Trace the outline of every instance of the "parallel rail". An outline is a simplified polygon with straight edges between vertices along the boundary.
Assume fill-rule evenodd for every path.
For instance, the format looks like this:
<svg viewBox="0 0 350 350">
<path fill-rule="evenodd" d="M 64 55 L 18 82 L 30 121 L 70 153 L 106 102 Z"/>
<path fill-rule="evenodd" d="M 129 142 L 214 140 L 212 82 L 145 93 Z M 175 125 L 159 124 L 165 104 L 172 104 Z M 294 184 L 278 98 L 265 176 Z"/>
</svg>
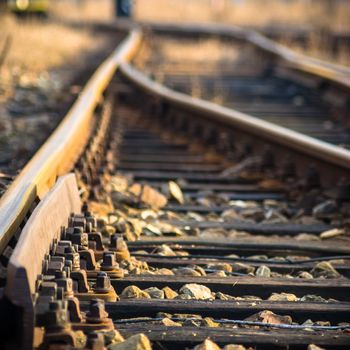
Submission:
<svg viewBox="0 0 350 350">
<path fill-rule="evenodd" d="M 77 101 L 57 129 L 26 166 L 7 191 L 0 201 L 0 252 L 4 252 L 9 241 L 18 229 L 36 198 L 41 198 L 52 186 L 55 182 L 57 177 L 70 170 L 82 151 L 90 133 L 89 125 L 93 117 L 93 111 L 115 72 L 120 64 L 129 60 L 134 56 L 141 42 L 141 31 L 133 30 L 125 41 L 97 71 L 87 85 Z M 212 120 L 217 119 L 246 131 L 262 136 L 267 139 L 273 137 L 276 143 L 293 148 L 299 152 L 305 153 L 324 162 L 330 162 L 346 171 L 349 171 L 349 152 L 340 148 L 329 145 L 300 134 L 251 117 L 245 114 L 186 96 L 159 85 L 129 66 L 123 64 L 121 71 L 123 75 L 153 95 L 157 95 L 170 103 L 205 114 Z M 154 32 L 165 33 L 180 33 L 190 35 L 213 35 L 227 37 L 232 37 L 249 42 L 285 61 L 298 70 L 309 72 L 322 78 L 350 88 L 350 69 L 310 58 L 295 52 L 272 41 L 253 31 L 249 31 L 236 27 L 221 25 L 168 25 L 151 23 L 143 26 L 151 27 Z M 107 25 L 111 30 L 114 25 Z"/>
<path fill-rule="evenodd" d="M 275 142 L 277 144 L 308 155 L 315 159 L 335 165 L 341 168 L 345 175 L 350 169 L 350 152 L 346 150 L 315 139 L 274 124 L 264 121 L 243 113 L 209 102 L 177 92 L 154 81 L 128 64 L 121 64 L 120 69 L 121 73 L 140 88 L 156 97 L 161 98 L 167 103 L 177 106 L 183 109 L 203 115 L 212 121 L 220 122 L 248 133 L 254 136 Z"/>
<path fill-rule="evenodd" d="M 164 108 L 171 108 L 184 114 L 186 120 L 186 113 L 203 116 L 212 125 L 217 124 L 222 127 L 236 130 L 238 134 L 247 134 L 250 139 L 261 139 L 262 143 L 273 139 L 272 145 L 281 146 L 280 154 L 284 155 L 286 149 L 289 153 L 304 157 L 304 163 L 315 162 L 328 169 L 335 169 L 334 174 L 325 174 L 322 178 L 326 179 L 326 184 L 349 174 L 350 166 L 350 152 L 345 150 L 257 119 L 245 114 L 179 93 L 154 82 L 128 64 L 140 45 L 142 38 L 141 31 L 133 30 L 122 44 L 98 70 L 89 82 L 73 107 L 58 128 L 23 170 L 0 201 L 0 252 L 4 253 L 10 240 L 20 228 L 30 208 L 43 198 L 54 185 L 58 177 L 70 171 L 82 153 L 92 132 L 91 128 L 95 110 L 98 106 L 114 75 L 119 70 L 122 77 L 154 98 Z M 166 31 L 183 31 L 187 33 L 213 34 L 239 37 L 273 54 L 299 70 L 311 73 L 341 85 L 346 89 L 350 88 L 350 70 L 317 61 L 293 53 L 254 32 L 247 32 L 238 28 L 216 27 L 205 28 L 198 27 L 166 27 L 154 26 L 153 30 Z M 16 306 L 23 302 L 18 286 L 23 282 L 21 272 L 16 269 L 22 262 L 28 270 L 30 265 L 17 250 L 13 255 L 12 261 L 18 261 L 18 266 L 11 263 L 8 273 L 12 275 L 6 290 L 6 294 Z M 31 274 L 27 273 L 28 283 L 23 289 L 26 306 L 31 306 L 31 298 L 35 285 L 35 277 L 40 267 L 41 258 L 48 252 L 42 245 L 36 258 L 36 265 Z M 21 236 L 21 246 L 29 247 L 28 238 Z M 67 222 L 70 213 L 66 211 L 59 224 Z M 147 286 L 147 278 L 136 282 Z M 75 212 L 80 204 L 71 204 Z M 324 284 L 331 290 L 335 286 Z M 27 321 L 30 325 L 32 313 Z M 159 285 L 165 284 L 160 278 Z M 344 282 L 344 289 L 349 287 Z M 27 335 L 30 342 L 32 335 Z M 126 279 L 123 283 L 130 283 Z M 244 281 L 248 287 L 249 282 Z"/>
</svg>

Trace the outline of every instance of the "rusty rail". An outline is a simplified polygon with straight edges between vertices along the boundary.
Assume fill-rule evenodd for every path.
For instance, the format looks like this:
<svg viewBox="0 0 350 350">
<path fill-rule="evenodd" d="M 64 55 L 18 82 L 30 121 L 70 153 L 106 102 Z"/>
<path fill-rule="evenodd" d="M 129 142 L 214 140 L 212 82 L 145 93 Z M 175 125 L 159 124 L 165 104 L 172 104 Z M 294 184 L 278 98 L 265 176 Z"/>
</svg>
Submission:
<svg viewBox="0 0 350 350">
<path fill-rule="evenodd" d="M 346 171 L 350 171 L 350 151 L 344 149 L 315 139 L 302 134 L 268 122 L 259 119 L 226 107 L 220 106 L 214 103 L 203 100 L 177 92 L 158 83 L 152 80 L 144 74 L 128 64 L 121 64 L 120 69 L 122 74 L 139 87 L 146 91 L 163 99 L 164 101 L 190 111 L 199 113 L 206 116 L 209 119 L 232 126 L 244 132 L 247 132 L 253 136 L 257 136 L 264 139 L 272 140 L 276 143 L 289 148 L 295 151 L 309 155 L 316 159 L 333 164 L 342 168 Z"/>
<path fill-rule="evenodd" d="M 69 112 L 56 130 L 45 143 L 25 167 L 0 200 L 0 253 L 4 250 L 10 239 L 16 231 L 37 196 L 41 198 L 53 185 L 58 177 L 70 170 L 84 148 L 91 130 L 91 122 L 93 118 L 93 113 L 103 93 L 109 84 L 117 68 L 122 62 L 130 59 L 136 51 L 141 41 L 141 31 L 133 30 L 125 40 L 98 69 L 90 80 Z"/>
<path fill-rule="evenodd" d="M 350 68 L 310 57 L 292 50 L 283 45 L 277 43 L 254 30 L 250 30 L 231 25 L 217 24 L 203 24 L 195 23 L 182 25 L 176 24 L 144 23 L 144 27 L 151 28 L 155 33 L 172 34 L 199 35 L 209 35 L 220 36 L 228 38 L 232 38 L 248 42 L 264 51 L 269 53 L 282 60 L 298 70 L 311 74 L 343 86 L 350 89 Z"/>
</svg>

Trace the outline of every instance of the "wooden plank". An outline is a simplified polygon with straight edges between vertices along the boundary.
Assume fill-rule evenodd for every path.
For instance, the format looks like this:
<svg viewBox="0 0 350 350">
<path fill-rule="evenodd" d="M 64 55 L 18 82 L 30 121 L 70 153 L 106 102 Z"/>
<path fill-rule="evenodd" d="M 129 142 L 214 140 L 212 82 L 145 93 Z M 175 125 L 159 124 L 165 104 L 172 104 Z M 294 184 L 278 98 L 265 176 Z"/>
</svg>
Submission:
<svg viewBox="0 0 350 350">
<path fill-rule="evenodd" d="M 174 163 L 166 162 L 165 158 L 162 163 L 151 163 L 135 162 L 131 160 L 127 162 L 123 161 L 118 165 L 118 169 L 122 171 L 145 170 L 151 170 L 156 169 L 164 171 L 173 171 L 196 172 L 219 172 L 224 170 L 223 166 L 218 165 L 214 164 L 201 163 L 197 164 L 190 164 Z"/>
<path fill-rule="evenodd" d="M 263 310 L 269 310 L 280 315 L 290 315 L 295 322 L 302 323 L 308 319 L 312 319 L 315 321 L 329 321 L 333 324 L 349 321 L 350 303 L 344 303 L 340 302 L 336 303 L 302 302 L 283 302 L 261 301 L 223 301 L 219 300 L 211 301 L 183 300 L 165 300 L 131 299 L 129 300 L 122 300 L 112 303 L 106 303 L 106 308 L 109 314 L 112 319 L 117 319 L 143 317 L 156 317 L 157 312 L 192 314 L 198 314 L 204 317 L 235 319 L 243 319 Z M 88 307 L 87 303 L 84 307 Z"/>
<path fill-rule="evenodd" d="M 260 187 L 256 184 L 230 184 L 214 183 L 216 182 L 210 183 L 193 183 L 189 182 L 189 183 L 181 185 L 181 188 L 184 192 L 189 191 L 201 191 L 206 190 L 218 192 L 224 191 L 245 192 L 271 192 L 275 193 L 284 192 L 279 189 L 265 189 Z M 151 185 L 156 187 L 160 187 L 164 185 L 164 181 L 154 181 L 150 180 L 146 182 Z M 162 157 L 164 161 L 164 154 Z"/>
<path fill-rule="evenodd" d="M 137 333 L 143 333 L 147 335 L 152 342 L 159 342 L 168 349 L 183 349 L 187 347 L 191 348 L 195 345 L 202 342 L 209 337 L 212 340 L 222 346 L 229 344 L 240 344 L 254 346 L 258 345 L 258 349 L 280 349 L 285 347 L 289 349 L 306 349 L 307 345 L 314 344 L 327 347 L 332 345 L 332 349 L 349 349 L 350 341 L 350 335 L 335 331 L 322 331 L 314 332 L 299 330 L 281 330 L 242 328 L 231 328 L 227 329 L 223 328 L 207 328 L 185 327 L 168 327 L 144 323 L 142 324 L 120 324 L 116 325 L 116 329 L 125 337 L 131 336 Z"/>
<path fill-rule="evenodd" d="M 227 178 L 221 177 L 216 174 L 203 174 L 180 172 L 174 172 L 170 173 L 165 171 L 156 171 L 158 170 L 150 171 L 138 171 L 136 170 L 132 172 L 135 179 L 159 180 L 169 180 L 182 179 L 193 182 L 198 183 L 209 183 L 232 184 L 249 184 L 256 183 L 252 180 L 240 178 Z M 164 158 L 168 155 L 164 154 Z M 127 171 L 124 172 L 127 173 Z"/>
<path fill-rule="evenodd" d="M 54 239 L 59 239 L 62 226 L 67 226 L 69 217 L 71 213 L 80 213 L 81 205 L 78 188 L 74 174 L 69 174 L 60 178 L 52 189 L 47 194 L 35 209 L 24 227 L 16 247 L 10 259 L 7 271 L 7 283 L 5 289 L 5 294 L 11 303 L 23 310 L 23 329 L 25 333 L 23 344 L 24 348 L 28 349 L 32 348 L 32 339 L 34 328 L 34 308 L 32 298 L 35 292 L 35 286 L 37 277 L 42 271 L 42 265 L 46 254 L 49 253 L 50 246 Z"/>
<path fill-rule="evenodd" d="M 244 231 L 255 234 L 278 235 L 297 235 L 301 233 L 308 233 L 319 234 L 335 227 L 325 224 L 290 224 L 292 223 L 280 224 L 258 223 L 254 224 L 250 223 L 234 222 L 197 221 L 193 220 L 181 221 L 177 220 L 169 220 L 170 224 L 181 227 L 189 226 L 190 227 L 197 227 L 201 229 L 215 228 L 234 229 L 240 231 Z M 229 206 L 212 207 L 192 206 L 174 206 L 166 206 L 163 210 L 168 210 L 178 212 L 186 212 L 191 211 L 203 214 L 207 214 L 211 212 L 217 213 L 219 214 L 226 210 L 233 208 Z"/>
<path fill-rule="evenodd" d="M 227 277 L 222 278 L 214 277 L 193 277 L 171 276 L 160 276 L 155 275 L 151 276 L 129 276 L 122 279 L 113 279 L 112 284 L 118 294 L 125 288 L 130 285 L 135 285 L 142 289 L 153 287 L 163 288 L 167 286 L 175 290 L 179 289 L 184 285 L 188 283 L 195 283 L 204 285 L 211 289 L 212 292 L 220 292 L 234 296 L 254 295 L 266 299 L 273 293 L 279 293 L 283 292 L 292 293 L 299 297 L 309 294 L 313 294 L 321 296 L 325 298 L 333 298 L 342 301 L 350 301 L 350 280 L 341 278 L 337 279 L 328 279 L 324 280 L 320 279 L 306 280 L 282 278 L 260 278 L 247 276 Z"/>
<path fill-rule="evenodd" d="M 213 264 L 213 259 L 203 259 L 197 258 L 189 259 L 185 259 L 182 257 L 169 258 L 163 257 L 148 257 L 146 254 L 144 255 L 133 254 L 136 258 L 141 257 L 140 260 L 147 262 L 148 265 L 152 267 L 163 268 L 175 268 L 194 265 L 200 266 L 204 266 L 208 264 Z M 272 263 L 264 260 L 258 263 L 247 262 L 250 266 L 257 267 L 264 265 L 269 267 L 272 271 L 286 274 L 288 273 L 302 271 L 309 271 L 314 268 L 316 263 L 300 264 L 284 264 Z M 346 277 L 350 277 L 350 265 L 336 265 L 335 267 L 338 272 Z M 232 260 L 219 259 L 219 263 L 225 263 L 232 264 Z"/>
<path fill-rule="evenodd" d="M 140 249 L 144 247 L 155 247 L 163 244 L 172 245 L 172 244 L 177 245 L 182 249 L 186 249 L 190 246 L 217 247 L 218 248 L 226 247 L 232 249 L 236 249 L 239 251 L 263 251 L 270 252 L 270 255 L 276 255 L 275 251 L 281 251 L 285 252 L 290 251 L 294 251 L 294 254 L 310 255 L 314 253 L 318 255 L 328 254 L 350 254 L 350 247 L 344 246 L 344 242 L 316 241 L 299 241 L 294 239 L 282 238 L 275 239 L 266 237 L 262 238 L 253 237 L 251 238 L 248 237 L 243 239 L 221 238 L 210 239 L 198 237 L 195 238 L 186 236 L 184 237 L 142 237 L 142 240 L 132 242 L 128 242 L 128 246 L 131 250 L 135 248 Z"/>
</svg>

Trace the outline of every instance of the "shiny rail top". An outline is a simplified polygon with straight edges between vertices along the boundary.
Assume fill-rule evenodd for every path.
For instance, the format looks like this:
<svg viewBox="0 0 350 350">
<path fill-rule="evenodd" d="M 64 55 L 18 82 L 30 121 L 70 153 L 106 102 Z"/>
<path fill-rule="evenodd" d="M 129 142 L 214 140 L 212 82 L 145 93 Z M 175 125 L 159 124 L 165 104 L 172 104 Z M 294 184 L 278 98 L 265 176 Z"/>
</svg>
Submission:
<svg viewBox="0 0 350 350">
<path fill-rule="evenodd" d="M 314 158 L 340 167 L 348 171 L 350 170 L 350 151 L 327 143 L 288 129 L 259 119 L 226 107 L 220 106 L 214 103 L 197 98 L 175 91 L 160 84 L 152 80 L 144 74 L 126 63 L 122 63 L 120 67 L 121 73 L 130 80 L 143 89 L 152 94 L 162 98 L 166 101 L 173 104 L 189 110 L 198 112 L 210 119 L 229 125 L 256 136 L 269 140 L 273 140 L 278 144 L 282 145 L 294 150 L 308 155 Z"/>
</svg>

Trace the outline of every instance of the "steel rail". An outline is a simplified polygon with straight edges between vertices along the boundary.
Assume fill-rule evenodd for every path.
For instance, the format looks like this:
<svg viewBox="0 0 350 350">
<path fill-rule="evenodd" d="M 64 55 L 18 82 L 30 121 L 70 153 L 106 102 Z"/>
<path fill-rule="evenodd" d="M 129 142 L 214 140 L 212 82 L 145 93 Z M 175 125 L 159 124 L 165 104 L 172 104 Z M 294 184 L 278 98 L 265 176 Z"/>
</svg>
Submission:
<svg viewBox="0 0 350 350">
<path fill-rule="evenodd" d="M 271 54 L 299 70 L 333 82 L 350 89 L 350 68 L 318 59 L 310 57 L 302 53 L 298 53 L 291 49 L 270 39 L 256 31 L 242 28 L 237 26 L 220 24 L 198 24 L 200 23 L 180 24 L 170 23 L 166 24 L 145 22 L 143 26 L 161 34 L 205 35 L 209 35 L 222 36 L 227 38 L 231 38 L 248 42 L 266 52 Z"/>
<path fill-rule="evenodd" d="M 259 119 L 232 109 L 218 105 L 214 103 L 197 98 L 175 91 L 156 82 L 129 64 L 124 63 L 120 65 L 120 70 L 123 75 L 132 82 L 147 92 L 161 98 L 165 101 L 169 103 L 190 111 L 203 115 L 207 118 L 236 128 L 252 135 L 269 140 L 300 153 L 310 156 L 314 159 L 320 160 L 329 164 L 335 165 L 346 170 L 350 170 L 350 151 L 341 148 L 288 129 Z"/>
<path fill-rule="evenodd" d="M 131 59 L 140 45 L 142 36 L 141 31 L 134 29 L 109 57 L 100 66 L 89 81 L 72 107 L 59 126 L 24 168 L 0 200 L 0 254 L 4 250 L 9 241 L 20 225 L 36 197 L 42 198 L 54 184 L 58 176 L 63 175 L 71 169 L 87 142 L 91 129 L 91 123 L 93 119 L 93 113 L 117 68 L 121 63 Z"/>
</svg>

